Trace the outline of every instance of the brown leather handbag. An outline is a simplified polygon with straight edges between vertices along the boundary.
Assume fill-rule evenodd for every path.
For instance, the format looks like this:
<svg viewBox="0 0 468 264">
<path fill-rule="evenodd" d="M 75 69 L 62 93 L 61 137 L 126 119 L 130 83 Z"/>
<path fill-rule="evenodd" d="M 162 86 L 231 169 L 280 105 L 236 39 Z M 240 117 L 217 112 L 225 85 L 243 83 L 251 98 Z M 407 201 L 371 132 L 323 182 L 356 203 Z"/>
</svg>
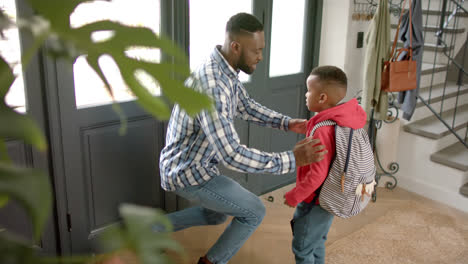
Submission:
<svg viewBox="0 0 468 264">
<path fill-rule="evenodd" d="M 400 48 L 395 51 L 401 23 L 404 11 L 403 7 L 405 6 L 406 0 L 405 0 L 402 6 L 402 10 L 392 48 L 389 61 L 383 62 L 381 80 L 381 90 L 387 92 L 398 92 L 416 89 L 417 85 L 417 62 L 413 60 L 412 39 L 412 15 L 411 0 L 409 0 L 409 10 L 410 44 L 409 48 Z M 397 62 L 397 59 L 403 51 L 407 52 L 406 56 Z"/>
</svg>

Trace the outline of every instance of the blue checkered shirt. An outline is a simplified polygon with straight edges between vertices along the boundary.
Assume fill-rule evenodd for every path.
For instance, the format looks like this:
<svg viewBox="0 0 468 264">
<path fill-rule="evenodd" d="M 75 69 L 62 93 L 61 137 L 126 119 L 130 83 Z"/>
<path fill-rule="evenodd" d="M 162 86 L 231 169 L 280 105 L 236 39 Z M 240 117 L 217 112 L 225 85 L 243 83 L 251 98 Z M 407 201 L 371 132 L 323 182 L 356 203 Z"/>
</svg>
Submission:
<svg viewBox="0 0 468 264">
<path fill-rule="evenodd" d="M 208 60 L 186 81 L 186 85 L 211 96 L 214 101 L 214 108 L 210 111 L 204 111 L 192 118 L 178 105 L 174 106 L 168 126 L 166 138 L 166 144 L 160 155 L 160 165 L 161 185 L 163 189 L 170 191 L 189 186 L 201 184 L 220 174 L 216 166 L 220 160 L 229 169 L 249 173 L 264 173 L 283 174 L 295 171 L 295 159 L 292 151 L 273 153 L 264 152 L 241 145 L 239 138 L 234 126 L 234 118 L 238 118 L 261 125 L 284 130 L 288 129 L 290 117 L 280 114 L 265 107 L 251 99 L 238 77 L 238 74 L 227 62 L 218 50 L 219 45 L 213 52 Z"/>
</svg>

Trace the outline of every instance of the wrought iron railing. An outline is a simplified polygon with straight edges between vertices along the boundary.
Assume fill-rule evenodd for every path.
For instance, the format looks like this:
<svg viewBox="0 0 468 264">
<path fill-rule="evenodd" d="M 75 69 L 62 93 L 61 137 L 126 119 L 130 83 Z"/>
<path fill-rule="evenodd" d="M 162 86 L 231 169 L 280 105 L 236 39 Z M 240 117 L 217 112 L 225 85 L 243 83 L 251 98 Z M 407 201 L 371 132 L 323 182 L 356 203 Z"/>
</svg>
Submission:
<svg viewBox="0 0 468 264">
<path fill-rule="evenodd" d="M 463 6 L 464 0 L 442 0 L 440 3 L 440 15 L 438 18 L 438 28 L 435 34 L 437 41 L 435 48 L 431 82 L 428 88 L 430 90 L 426 99 L 418 93 L 418 98 L 451 133 L 468 149 L 468 120 L 463 120 L 464 116 L 456 116 L 461 111 L 466 111 L 466 102 L 461 101 L 463 95 L 468 93 L 468 86 L 464 86 L 464 77 L 468 75 L 465 64 L 468 42 L 468 34 L 461 48 L 458 51 L 456 46 L 457 40 L 457 30 L 466 30 L 465 25 L 460 25 L 460 19 L 468 15 L 468 11 Z M 435 101 L 433 97 L 433 90 L 435 89 L 434 80 L 434 75 L 437 73 L 436 68 L 441 66 L 436 64 L 440 51 L 447 59 L 446 65 L 447 72 L 443 86 L 442 95 Z M 458 76 L 455 81 L 457 88 L 455 93 L 448 94 L 447 86 L 450 81 L 449 70 L 454 68 L 458 71 Z M 456 60 L 457 52 L 461 54 L 461 62 Z M 431 0 L 427 1 L 427 10 L 430 10 L 431 4 Z M 426 29 L 428 26 L 428 21 L 429 13 L 427 13 L 425 25 Z M 427 31 L 424 31 L 424 39 L 426 37 Z M 435 107 L 435 102 L 441 105 Z M 447 34 L 450 30 L 452 34 Z M 465 133 L 461 133 L 464 129 Z"/>
</svg>

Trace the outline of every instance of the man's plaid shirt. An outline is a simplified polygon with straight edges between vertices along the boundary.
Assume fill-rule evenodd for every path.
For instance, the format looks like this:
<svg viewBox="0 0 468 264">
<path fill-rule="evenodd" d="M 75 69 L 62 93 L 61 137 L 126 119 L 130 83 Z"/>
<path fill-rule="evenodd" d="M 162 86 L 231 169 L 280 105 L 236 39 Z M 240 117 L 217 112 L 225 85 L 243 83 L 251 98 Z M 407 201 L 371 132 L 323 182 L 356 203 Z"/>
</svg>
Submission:
<svg viewBox="0 0 468 264">
<path fill-rule="evenodd" d="M 295 171 L 295 159 L 292 151 L 273 153 L 264 152 L 241 145 L 238 135 L 234 127 L 234 118 L 237 117 L 260 125 L 287 130 L 290 118 L 269 109 L 259 104 L 249 97 L 244 87 L 238 78 L 238 73 L 227 62 L 218 50 L 219 46 L 214 49 L 209 59 L 187 80 L 186 84 L 211 96 L 214 101 L 214 109 L 210 111 L 204 111 L 192 118 L 178 105 L 174 106 L 169 123 L 166 138 L 166 145 L 160 154 L 160 164 L 161 184 L 162 188 L 169 191 L 193 185 L 199 185 L 218 175 L 219 171 L 216 166 L 220 160 L 228 168 L 237 171 L 251 173 L 264 173 L 283 174 Z"/>
</svg>

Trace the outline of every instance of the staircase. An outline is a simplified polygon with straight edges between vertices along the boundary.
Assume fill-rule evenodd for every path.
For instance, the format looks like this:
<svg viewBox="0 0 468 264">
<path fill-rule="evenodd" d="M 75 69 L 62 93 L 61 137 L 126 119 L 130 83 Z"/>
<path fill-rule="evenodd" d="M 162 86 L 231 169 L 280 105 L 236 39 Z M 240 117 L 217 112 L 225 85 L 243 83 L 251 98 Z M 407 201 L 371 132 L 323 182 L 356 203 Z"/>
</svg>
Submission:
<svg viewBox="0 0 468 264">
<path fill-rule="evenodd" d="M 468 116 L 468 76 L 458 85 L 458 70 L 443 52 L 450 54 L 463 66 L 463 52 L 467 42 L 468 14 L 461 9 L 444 30 L 443 37 L 446 47 L 438 42 L 435 34 L 439 29 L 443 0 L 422 0 L 424 36 L 425 40 L 419 97 L 424 100 L 418 100 L 415 113 L 410 121 L 401 120 L 402 124 L 400 134 L 397 161 L 401 169 L 397 172 L 398 186 L 468 212 L 468 155 L 467 140 Z M 448 0 L 445 21 L 456 6 L 452 1 Z M 394 36 L 399 18 L 392 16 L 392 36 Z M 464 59 L 468 62 L 468 47 Z M 468 72 L 468 63 L 465 63 L 466 72 Z M 450 128 L 443 124 L 442 119 Z M 468 7 L 468 3 L 461 4 Z M 439 118 L 434 113 L 438 114 Z"/>
</svg>

